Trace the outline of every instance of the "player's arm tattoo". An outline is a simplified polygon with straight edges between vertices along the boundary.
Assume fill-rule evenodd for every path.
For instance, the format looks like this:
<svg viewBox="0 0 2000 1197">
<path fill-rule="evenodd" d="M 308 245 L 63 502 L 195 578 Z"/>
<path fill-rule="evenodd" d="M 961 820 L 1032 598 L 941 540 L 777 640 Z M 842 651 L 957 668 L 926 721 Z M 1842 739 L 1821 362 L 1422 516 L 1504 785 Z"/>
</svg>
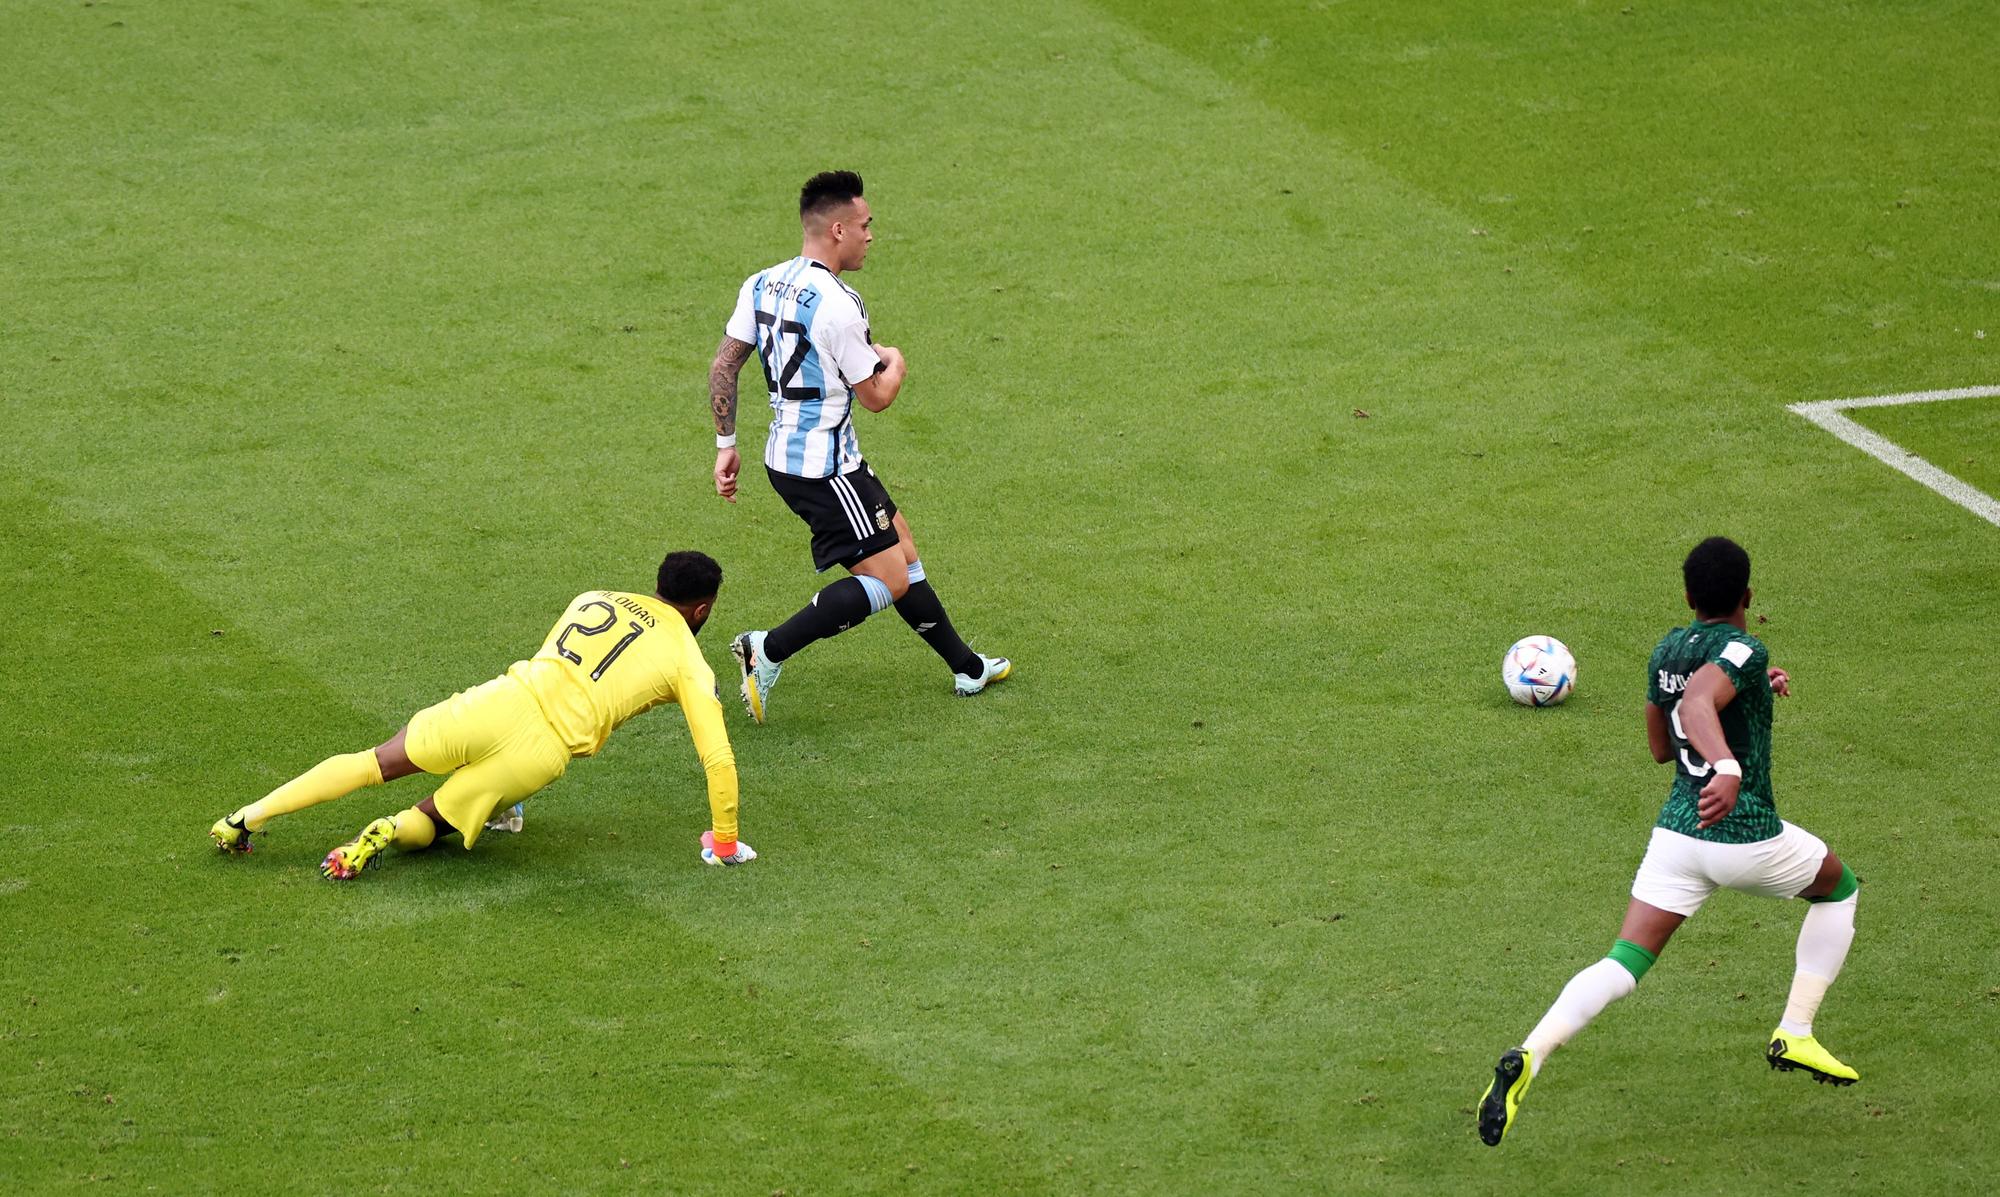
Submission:
<svg viewBox="0 0 2000 1197">
<path fill-rule="evenodd" d="M 725 335 L 719 346 L 712 364 L 709 377 L 712 410 L 717 434 L 723 436 L 733 435 L 736 431 L 739 373 L 752 350 L 753 346 Z"/>
</svg>

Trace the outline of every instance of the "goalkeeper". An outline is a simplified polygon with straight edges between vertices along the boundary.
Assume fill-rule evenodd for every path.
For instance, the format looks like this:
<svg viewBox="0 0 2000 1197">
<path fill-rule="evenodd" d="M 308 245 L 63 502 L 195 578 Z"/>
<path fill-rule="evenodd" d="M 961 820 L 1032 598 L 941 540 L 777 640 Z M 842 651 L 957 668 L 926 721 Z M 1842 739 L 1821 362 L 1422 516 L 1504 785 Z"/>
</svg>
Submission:
<svg viewBox="0 0 2000 1197">
<path fill-rule="evenodd" d="M 667 701 L 680 704 L 706 773 L 712 828 L 701 837 L 703 862 L 720 865 L 746 863 L 756 854 L 738 839 L 738 780 L 714 679 L 694 639 L 713 609 L 723 572 L 706 554 L 680 550 L 664 557 L 652 595 L 596 589 L 574 598 L 531 659 L 514 663 L 503 675 L 419 712 L 395 735 L 376 748 L 329 758 L 259 800 L 217 821 L 209 833 L 224 853 L 250 852 L 251 838 L 273 818 L 421 771 L 447 778 L 432 796 L 396 814 L 376 819 L 326 856 L 320 870 L 330 879 L 353 879 L 390 845 L 406 851 L 426 848 L 442 837 L 457 833 L 469 850 L 495 811 L 523 800 L 562 776 L 572 758 L 596 754 L 614 729 L 639 713 Z"/>
</svg>

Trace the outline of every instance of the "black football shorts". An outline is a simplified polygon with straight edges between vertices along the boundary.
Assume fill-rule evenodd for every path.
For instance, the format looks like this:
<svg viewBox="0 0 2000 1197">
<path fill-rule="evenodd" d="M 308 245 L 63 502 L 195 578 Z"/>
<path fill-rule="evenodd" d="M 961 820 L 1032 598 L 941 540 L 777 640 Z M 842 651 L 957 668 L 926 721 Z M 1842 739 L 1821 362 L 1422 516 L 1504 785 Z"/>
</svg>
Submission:
<svg viewBox="0 0 2000 1197">
<path fill-rule="evenodd" d="M 772 487 L 813 532 L 811 546 L 815 570 L 823 571 L 837 565 L 850 566 L 897 543 L 900 537 L 892 521 L 898 510 L 882 484 L 865 462 L 852 471 L 824 478 L 806 478 L 766 468 Z"/>
</svg>

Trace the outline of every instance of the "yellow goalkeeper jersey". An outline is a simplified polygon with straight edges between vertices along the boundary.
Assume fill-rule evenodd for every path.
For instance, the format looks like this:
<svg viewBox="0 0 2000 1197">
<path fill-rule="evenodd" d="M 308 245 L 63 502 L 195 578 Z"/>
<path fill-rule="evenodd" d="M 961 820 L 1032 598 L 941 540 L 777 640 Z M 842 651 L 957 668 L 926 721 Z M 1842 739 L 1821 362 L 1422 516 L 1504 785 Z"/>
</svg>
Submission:
<svg viewBox="0 0 2000 1197">
<path fill-rule="evenodd" d="M 737 827 L 737 776 L 714 678 L 685 620 L 675 608 L 655 596 L 598 589 L 579 595 L 568 605 L 533 658 L 513 664 L 506 673 L 529 689 L 548 722 L 576 757 L 595 754 L 617 726 L 658 704 L 678 702 L 705 770 L 716 839 L 733 842 Z"/>
</svg>

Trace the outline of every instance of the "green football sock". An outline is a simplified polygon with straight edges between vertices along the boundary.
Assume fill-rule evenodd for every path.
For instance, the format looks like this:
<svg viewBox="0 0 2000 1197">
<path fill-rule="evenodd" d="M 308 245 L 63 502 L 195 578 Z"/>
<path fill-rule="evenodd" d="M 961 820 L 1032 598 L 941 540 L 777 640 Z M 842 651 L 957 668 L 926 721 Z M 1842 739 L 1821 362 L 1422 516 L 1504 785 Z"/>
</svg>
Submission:
<svg viewBox="0 0 2000 1197">
<path fill-rule="evenodd" d="M 1641 979 L 1657 960 L 1656 954 L 1623 938 L 1616 940 L 1607 957 L 1621 965 L 1631 974 L 1635 983 Z"/>
</svg>

